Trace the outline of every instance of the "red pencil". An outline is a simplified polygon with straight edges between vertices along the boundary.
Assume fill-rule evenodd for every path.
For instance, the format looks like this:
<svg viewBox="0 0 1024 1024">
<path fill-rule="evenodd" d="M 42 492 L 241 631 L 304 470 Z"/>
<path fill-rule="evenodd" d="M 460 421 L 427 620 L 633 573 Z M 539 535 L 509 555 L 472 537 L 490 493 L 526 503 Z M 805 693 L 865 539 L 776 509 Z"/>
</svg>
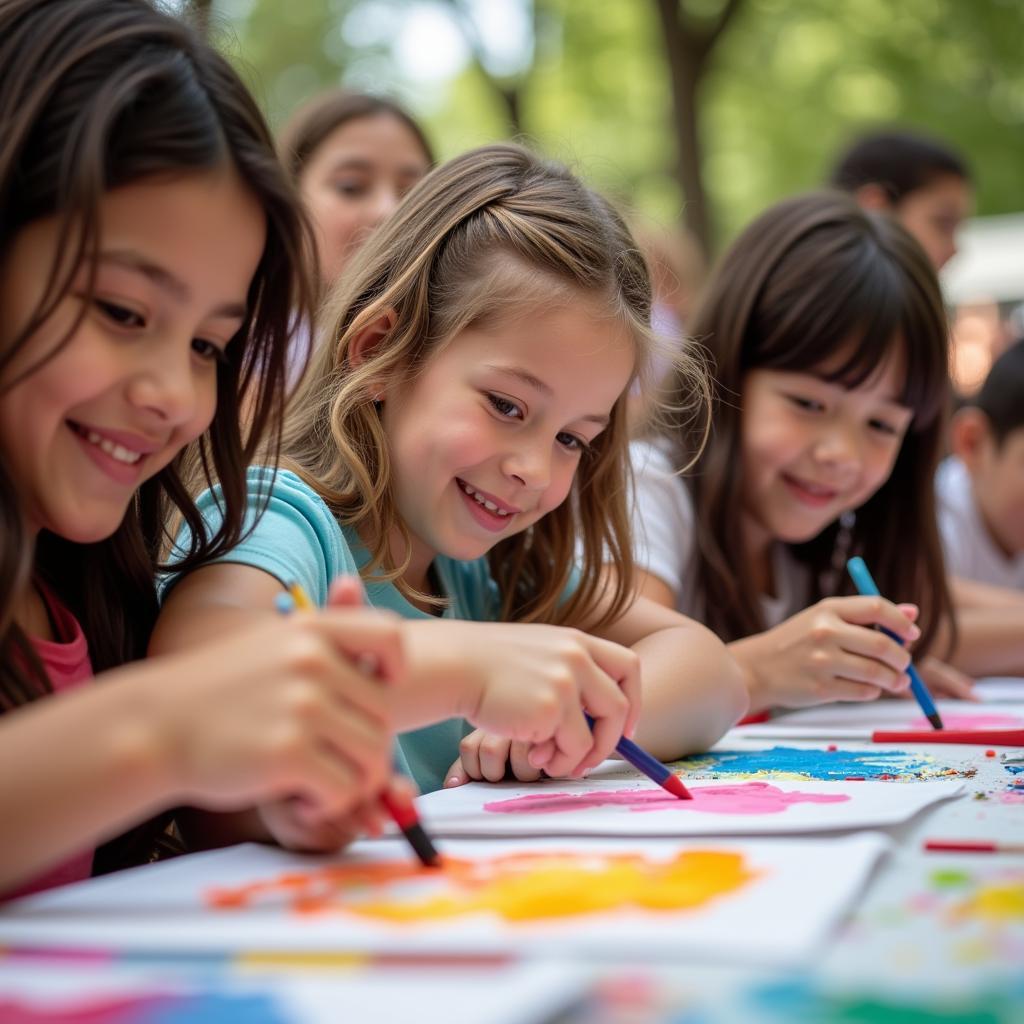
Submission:
<svg viewBox="0 0 1024 1024">
<path fill-rule="evenodd" d="M 987 745 L 1024 746 L 1024 728 L 1019 729 L 938 730 L 928 731 L 921 730 L 909 731 L 873 731 L 870 736 L 873 743 L 943 743 Z"/>
<path fill-rule="evenodd" d="M 924 844 L 924 850 L 939 852 L 988 853 L 1024 853 L 1024 844 L 1016 843 L 1003 843 L 994 841 L 976 840 L 927 840 Z"/>
</svg>

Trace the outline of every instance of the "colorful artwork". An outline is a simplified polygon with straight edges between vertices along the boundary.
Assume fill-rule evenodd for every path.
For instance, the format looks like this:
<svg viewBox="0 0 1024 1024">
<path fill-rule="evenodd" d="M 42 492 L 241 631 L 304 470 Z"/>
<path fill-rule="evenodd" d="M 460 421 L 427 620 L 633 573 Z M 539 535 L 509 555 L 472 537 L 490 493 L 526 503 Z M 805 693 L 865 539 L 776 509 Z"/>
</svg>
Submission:
<svg viewBox="0 0 1024 1024">
<path fill-rule="evenodd" d="M 444 869 L 423 869 L 412 860 L 405 841 L 388 839 L 358 842 L 338 857 L 304 856 L 254 844 L 190 856 L 65 887 L 0 908 L 0 945 L 56 949 L 84 946 L 142 954 L 230 952 L 235 958 L 268 950 L 289 954 L 340 953 L 457 959 L 505 956 L 613 957 L 627 948 L 632 956 L 719 958 L 730 963 L 745 956 L 766 964 L 788 964 L 812 954 L 858 892 L 889 840 L 875 832 L 833 839 L 713 840 L 683 843 L 665 839 L 544 837 L 529 840 L 440 840 Z"/>
<path fill-rule="evenodd" d="M 0 1020 L 10 1024 L 181 1024 L 203 1022 L 222 1024 L 285 1024 L 290 1018 L 279 1011 L 273 999 L 265 995 L 230 995 L 210 992 L 191 994 L 128 995 L 116 997 L 81 997 L 77 999 L 41 1002 L 29 999 L 0 997 Z"/>
<path fill-rule="evenodd" d="M 513 813 L 546 814 L 609 806 L 623 807 L 634 812 L 648 812 L 661 810 L 678 813 L 759 814 L 777 814 L 796 804 L 809 803 L 829 804 L 849 801 L 849 795 L 841 793 L 806 793 L 798 790 L 786 791 L 767 783 L 751 782 L 736 785 L 703 787 L 692 790 L 692 800 L 681 800 L 663 790 L 594 791 L 587 793 L 535 793 L 507 800 L 485 803 L 482 810 L 492 813 Z"/>
<path fill-rule="evenodd" d="M 880 826 L 903 822 L 933 802 L 960 794 L 963 783 L 958 779 L 921 780 L 914 785 L 896 786 L 859 777 L 836 781 L 748 781 L 728 783 L 686 780 L 693 799 L 681 801 L 640 777 L 557 780 L 535 783 L 474 783 L 425 795 L 418 801 L 424 824 L 438 836 L 591 835 L 667 836 L 739 834 L 779 834 Z"/>
<path fill-rule="evenodd" d="M 937 761 L 935 757 L 886 748 L 874 747 L 864 750 L 805 748 L 774 746 L 763 750 L 716 751 L 712 753 L 683 759 L 672 766 L 688 777 L 719 779 L 729 777 L 843 781 L 853 779 L 880 781 L 919 781 L 923 779 L 947 777 L 974 777 L 977 767 L 958 768 Z"/>
<path fill-rule="evenodd" d="M 339 865 L 308 872 L 285 874 L 275 879 L 234 888 L 212 890 L 205 895 L 209 906 L 221 909 L 237 909 L 283 898 L 294 912 L 305 914 L 340 912 L 390 922 L 422 922 L 481 913 L 495 914 L 510 922 L 565 918 L 626 909 L 667 910 L 693 910 L 752 881 L 758 875 L 747 866 L 741 853 L 730 851 L 683 851 L 668 860 L 652 860 L 640 854 L 518 853 L 475 861 L 445 857 L 439 871 L 406 861 Z"/>
<path fill-rule="evenodd" d="M 943 713 L 942 717 L 944 728 L 952 730 L 976 730 L 1012 728 L 1019 728 L 1024 726 L 1024 717 L 1014 714 L 1003 714 L 981 713 L 971 714 L 955 713 L 951 714 Z M 910 721 L 910 728 L 929 729 L 931 725 L 927 718 L 920 716 Z"/>
</svg>

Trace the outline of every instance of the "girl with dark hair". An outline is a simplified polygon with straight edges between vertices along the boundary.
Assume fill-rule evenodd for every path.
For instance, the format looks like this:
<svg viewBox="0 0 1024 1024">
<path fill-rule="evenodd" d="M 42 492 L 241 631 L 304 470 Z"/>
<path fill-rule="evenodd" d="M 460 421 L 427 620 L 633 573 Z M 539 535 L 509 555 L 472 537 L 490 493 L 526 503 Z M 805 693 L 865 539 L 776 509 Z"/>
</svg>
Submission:
<svg viewBox="0 0 1024 1024">
<path fill-rule="evenodd" d="M 926 655 L 951 610 L 937 528 L 932 482 L 941 447 L 947 389 L 947 330 L 938 282 L 921 247 L 891 218 L 863 212 L 848 196 L 822 193 L 784 201 L 763 214 L 739 237 L 723 260 L 692 325 L 692 334 L 707 347 L 718 390 L 710 437 L 684 423 L 634 446 L 636 555 L 645 595 L 700 619 L 727 642 L 746 671 L 752 710 L 836 700 L 866 700 L 907 689 L 908 650 L 870 626 L 882 625 Z M 852 554 L 862 554 L 886 596 L 912 605 L 856 596 L 843 566 Z M 963 695 L 970 686 L 957 673 L 946 672 L 947 688 Z"/>
<path fill-rule="evenodd" d="M 433 151 L 421 127 L 404 108 L 387 98 L 343 90 L 332 90 L 316 96 L 295 111 L 278 136 L 281 157 L 306 206 L 316 234 L 321 283 L 325 289 L 338 280 L 354 253 L 434 163 Z"/>
<path fill-rule="evenodd" d="M 241 809 L 275 796 L 300 795 L 309 817 L 336 819 L 377 793 L 390 774 L 384 696 L 349 664 L 355 653 L 371 651 L 390 674 L 398 671 L 400 650 L 394 627 L 365 612 L 332 613 L 272 623 L 177 657 L 119 668 L 144 656 L 157 612 L 156 580 L 171 518 L 200 525 L 188 486 L 219 480 L 225 515 L 210 536 L 196 528 L 184 564 L 198 568 L 240 541 L 248 500 L 244 472 L 258 445 L 277 451 L 289 325 L 312 301 L 302 269 L 307 232 L 261 116 L 230 66 L 181 23 L 141 0 L 0 0 L 0 586 L 0 821 L 0 892 L 36 888 L 149 858 L 168 820 L 139 821 L 180 804 Z M 133 825 L 132 831 L 94 855 L 95 847 Z"/>
</svg>

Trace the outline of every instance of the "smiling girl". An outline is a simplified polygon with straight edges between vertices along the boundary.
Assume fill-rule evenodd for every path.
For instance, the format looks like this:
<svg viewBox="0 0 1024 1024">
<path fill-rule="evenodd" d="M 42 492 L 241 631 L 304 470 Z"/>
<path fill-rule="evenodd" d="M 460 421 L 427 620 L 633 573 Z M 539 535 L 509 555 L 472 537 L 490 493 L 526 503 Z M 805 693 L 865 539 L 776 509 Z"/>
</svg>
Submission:
<svg viewBox="0 0 1024 1024">
<path fill-rule="evenodd" d="M 356 610 L 282 622 L 170 659 L 116 668 L 144 656 L 157 609 L 156 578 L 168 514 L 200 521 L 185 484 L 188 473 L 217 474 L 225 494 L 223 522 L 190 550 L 188 564 L 201 564 L 239 539 L 244 511 L 244 467 L 280 409 L 289 321 L 310 304 L 299 257 L 305 249 L 303 225 L 261 117 L 229 65 L 183 25 L 140 0 L 0 0 L 0 516 L 0 820 L 0 894 L 35 889 L 149 858 L 167 819 L 140 826 L 94 855 L 95 847 L 156 813 L 186 803 L 237 809 L 277 797 L 301 795 L 307 814 L 338 819 L 377 793 L 390 772 L 388 717 L 384 697 L 350 663 L 371 652 L 389 677 L 402 669 L 395 625 Z M 244 436 L 238 419 L 243 404 L 250 419 Z"/>
<path fill-rule="evenodd" d="M 642 591 L 654 601 L 697 617 L 726 641 L 746 672 L 753 710 L 831 700 L 866 700 L 907 689 L 908 650 L 870 627 L 881 624 L 925 655 L 950 612 L 931 483 L 941 448 L 947 385 L 947 330 L 937 279 L 919 245 L 889 217 L 862 212 L 850 198 L 820 193 L 782 202 L 761 216 L 738 238 L 722 262 L 691 328 L 709 351 L 718 389 L 710 440 L 683 426 L 635 445 L 637 562 L 642 571 Z M 886 595 L 912 605 L 853 595 L 843 566 L 851 554 L 862 554 Z M 968 685 L 957 673 L 945 672 L 945 689 L 964 695 Z"/>
<path fill-rule="evenodd" d="M 403 758 L 423 790 L 472 776 L 500 779 L 509 765 L 521 777 L 577 773 L 601 761 L 637 720 L 641 683 L 644 708 L 636 738 L 659 756 L 677 756 L 715 741 L 742 711 L 745 698 L 737 667 L 708 630 L 633 594 L 626 503 L 626 392 L 650 357 L 650 286 L 645 266 L 618 214 L 564 170 L 512 145 L 496 145 L 467 153 L 429 174 L 359 253 L 328 314 L 328 337 L 292 407 L 284 443 L 286 467 L 274 481 L 270 508 L 251 536 L 220 563 L 194 572 L 172 590 L 156 634 L 163 648 L 184 645 L 262 613 L 285 583 L 296 578 L 322 603 L 332 578 L 358 568 L 367 584 L 368 601 L 405 617 L 411 684 L 391 689 Z M 215 494 L 200 499 L 211 529 L 219 522 Z M 462 741 L 463 763 L 454 765 L 466 728 L 463 718 L 483 729 Z M 613 577 L 601 572 L 606 550 L 619 556 Z M 251 484 L 256 491 L 266 476 L 254 471 Z M 583 709 L 597 722 L 591 735 Z"/>
</svg>

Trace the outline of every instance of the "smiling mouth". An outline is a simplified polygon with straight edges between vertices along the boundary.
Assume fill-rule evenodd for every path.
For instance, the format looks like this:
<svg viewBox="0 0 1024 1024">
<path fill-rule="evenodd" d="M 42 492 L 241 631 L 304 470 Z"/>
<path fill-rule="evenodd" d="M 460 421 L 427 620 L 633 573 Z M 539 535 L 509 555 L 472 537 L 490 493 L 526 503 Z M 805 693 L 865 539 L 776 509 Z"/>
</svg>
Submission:
<svg viewBox="0 0 1024 1024">
<path fill-rule="evenodd" d="M 793 490 L 797 492 L 798 496 L 815 504 L 826 504 L 832 502 L 838 497 L 840 492 L 834 488 L 826 487 L 796 478 L 788 474 L 782 474 L 783 481 Z"/>
<path fill-rule="evenodd" d="M 500 518 L 509 518 L 514 515 L 520 510 L 513 507 L 497 503 L 487 496 L 474 488 L 463 480 L 456 478 L 456 482 L 462 491 L 490 513 Z"/>
<path fill-rule="evenodd" d="M 74 422 L 69 420 L 68 424 L 75 433 L 84 440 L 97 447 L 117 462 L 127 465 L 136 465 L 143 457 L 143 453 L 129 449 L 103 436 L 92 430 L 85 428 Z"/>
</svg>

